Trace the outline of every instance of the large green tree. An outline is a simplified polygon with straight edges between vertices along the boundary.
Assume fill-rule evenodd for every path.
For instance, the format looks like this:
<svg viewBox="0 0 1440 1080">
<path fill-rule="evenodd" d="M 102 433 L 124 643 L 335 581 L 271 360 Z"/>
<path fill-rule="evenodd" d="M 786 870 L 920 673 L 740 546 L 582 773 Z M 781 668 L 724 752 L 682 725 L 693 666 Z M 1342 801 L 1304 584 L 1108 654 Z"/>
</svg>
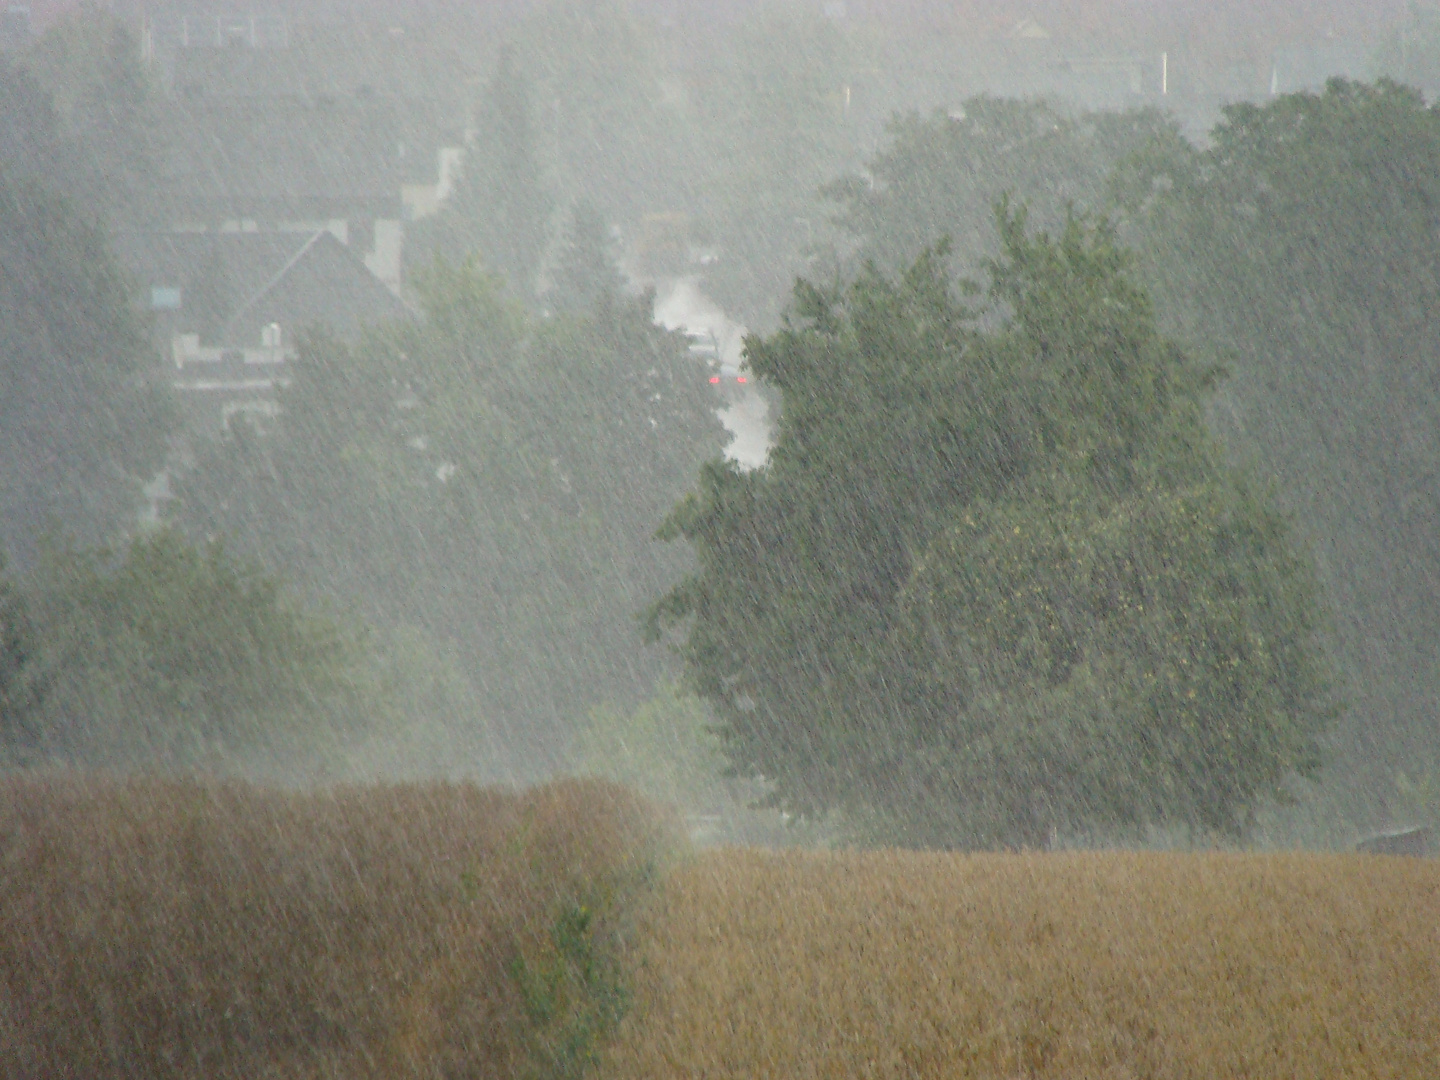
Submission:
<svg viewBox="0 0 1440 1080">
<path fill-rule="evenodd" d="M 1440 761 L 1440 651 L 1440 449 L 1432 435 L 1440 426 L 1440 248 L 1440 114 L 1411 89 L 1386 81 L 1371 86 L 1334 81 L 1321 93 L 1283 96 L 1265 105 L 1230 106 L 1203 151 L 1176 139 L 1158 140 L 1117 177 L 1127 237 L 1139 250 L 1138 270 L 1152 286 L 1170 332 L 1196 349 L 1217 350 L 1233 373 L 1211 410 L 1211 422 L 1232 451 L 1279 481 L 1279 498 L 1313 544 L 1321 577 L 1336 612 L 1332 643 L 1355 707 L 1336 732 L 1338 793 L 1351 818 L 1380 820 L 1395 771 Z"/>
<path fill-rule="evenodd" d="M 5 669 L 0 759 L 8 763 L 56 762 L 87 767 L 161 769 L 218 768 L 277 744 L 291 752 L 325 726 L 353 733 L 385 713 L 384 689 L 375 678 L 364 630 L 306 610 L 276 578 L 233 558 L 219 542 L 193 546 L 171 529 L 134 538 L 120 549 L 52 549 L 23 592 L 8 584 L 3 592 Z"/>
<path fill-rule="evenodd" d="M 773 337 L 748 341 L 749 365 L 785 402 L 768 468 L 750 473 L 713 463 L 666 528 L 695 547 L 701 569 L 652 608 L 651 632 L 689 620 L 682 652 L 695 687 L 715 704 L 731 766 L 772 782 L 777 804 L 807 814 L 839 808 L 869 836 L 915 844 L 983 846 L 1045 843 L 1053 834 L 1120 833 L 1156 824 L 1240 835 L 1263 800 L 1318 765 L 1317 737 L 1331 712 L 1325 666 L 1315 639 L 1317 600 L 1307 567 L 1291 548 L 1284 522 L 1242 476 L 1225 468 L 1202 422 L 1202 398 L 1212 376 L 1157 332 L 1149 298 L 1135 283 L 1111 230 L 1070 218 L 1058 236 L 1027 233 L 1024 214 L 1001 214 L 1000 258 L 991 263 L 988 311 L 956 301 L 941 252 L 928 253 L 896 282 L 872 268 L 835 293 L 800 284 L 793 320 Z"/>
</svg>

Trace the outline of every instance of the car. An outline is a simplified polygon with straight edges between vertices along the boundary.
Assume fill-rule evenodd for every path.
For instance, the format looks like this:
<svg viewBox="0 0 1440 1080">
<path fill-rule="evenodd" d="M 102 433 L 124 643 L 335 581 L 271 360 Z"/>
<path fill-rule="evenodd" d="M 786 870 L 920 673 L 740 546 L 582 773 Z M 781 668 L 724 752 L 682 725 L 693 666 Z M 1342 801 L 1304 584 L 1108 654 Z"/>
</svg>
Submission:
<svg viewBox="0 0 1440 1080">
<path fill-rule="evenodd" d="M 691 355 L 706 360 L 709 369 L 708 382 L 723 392 L 728 400 L 732 398 L 748 383 L 748 376 L 735 364 L 724 359 L 714 334 L 707 331 L 686 331 Z"/>
</svg>

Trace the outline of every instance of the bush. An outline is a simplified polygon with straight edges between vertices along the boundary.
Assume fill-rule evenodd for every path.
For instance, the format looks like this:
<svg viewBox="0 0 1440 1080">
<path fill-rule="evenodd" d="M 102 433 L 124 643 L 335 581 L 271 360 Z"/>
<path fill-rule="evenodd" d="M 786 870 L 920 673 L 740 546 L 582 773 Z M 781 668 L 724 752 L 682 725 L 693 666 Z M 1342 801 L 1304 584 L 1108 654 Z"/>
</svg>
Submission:
<svg viewBox="0 0 1440 1080">
<path fill-rule="evenodd" d="M 35 662 L 45 677 L 46 696 L 31 724 L 35 730 L 29 745 L 3 747 L 14 759 L 35 756 L 91 768 L 189 769 L 330 723 L 355 729 L 383 715 L 389 703 L 376 679 L 367 630 L 306 609 L 280 579 L 232 556 L 218 540 L 195 546 L 171 528 L 133 538 L 119 550 L 51 549 L 31 594 L 37 644 Z"/>
</svg>

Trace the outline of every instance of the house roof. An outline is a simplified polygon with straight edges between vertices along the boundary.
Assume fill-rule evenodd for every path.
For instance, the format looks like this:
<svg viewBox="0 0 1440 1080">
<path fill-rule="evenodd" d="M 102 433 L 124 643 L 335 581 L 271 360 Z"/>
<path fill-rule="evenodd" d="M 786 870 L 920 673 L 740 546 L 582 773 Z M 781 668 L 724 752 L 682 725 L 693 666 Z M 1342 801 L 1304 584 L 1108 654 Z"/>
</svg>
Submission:
<svg viewBox="0 0 1440 1080">
<path fill-rule="evenodd" d="M 408 317 L 410 310 L 366 267 L 361 259 L 328 231 L 309 232 L 128 233 L 117 237 L 117 251 L 144 291 L 179 289 L 180 307 L 165 319 L 175 331 L 207 333 L 224 344 L 251 345 L 265 325 L 277 322 L 291 334 L 310 325 L 325 325 L 341 335 L 351 335 L 366 325 Z"/>
</svg>

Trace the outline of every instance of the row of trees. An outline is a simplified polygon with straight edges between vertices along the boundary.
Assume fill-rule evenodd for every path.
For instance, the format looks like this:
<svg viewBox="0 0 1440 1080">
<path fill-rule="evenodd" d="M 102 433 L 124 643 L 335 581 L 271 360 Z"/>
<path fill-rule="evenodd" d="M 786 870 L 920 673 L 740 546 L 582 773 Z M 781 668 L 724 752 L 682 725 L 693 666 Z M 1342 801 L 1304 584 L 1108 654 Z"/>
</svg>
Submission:
<svg viewBox="0 0 1440 1080">
<path fill-rule="evenodd" d="M 695 685 L 716 708 L 730 767 L 771 783 L 773 802 L 804 817 L 838 808 L 868 836 L 929 844 L 1013 844 L 1170 824 L 1239 835 L 1294 775 L 1313 775 L 1336 704 L 1321 634 L 1321 586 L 1338 614 L 1327 644 L 1358 705 L 1331 747 L 1367 784 L 1434 750 L 1433 545 L 1432 351 L 1435 113 L 1398 85 L 1350 86 L 1230 110 L 1203 152 L 1155 113 L 1072 119 L 1044 105 L 980 99 L 932 118 L 902 117 L 867 175 L 828 188 L 852 262 L 831 285 L 801 284 L 789 323 L 749 345 L 752 368 L 785 398 L 777 444 L 767 469 L 749 474 L 712 462 L 665 532 L 691 541 L 700 569 L 676 589 L 685 553 L 656 549 L 650 533 L 721 440 L 699 362 L 619 286 L 603 212 L 577 206 L 544 316 L 529 303 L 547 203 L 528 126 L 538 114 L 514 61 L 491 84 L 494 176 L 475 169 L 440 232 L 459 224 L 457 256 L 418 275 L 420 318 L 346 343 L 309 336 L 274 431 L 237 430 L 202 456 L 181 490 L 183 526 L 292 575 L 301 595 L 351 598 L 379 625 L 411 627 L 433 699 L 506 724 L 535 771 L 557 762 L 571 725 L 601 700 L 628 716 L 664 670 L 663 655 L 639 649 L 632 614 L 660 593 L 649 630 L 685 624 L 684 658 Z M 111 536 L 164 431 L 163 400 L 141 377 L 144 342 L 100 233 L 25 176 L 28 150 L 0 173 L 5 252 L 0 284 L 10 458 L 0 463 L 12 545 L 36 534 L 51 505 L 85 529 Z M 342 650 L 275 585 L 173 537 L 93 557 L 70 553 L 65 575 L 94 605 L 41 580 L 8 586 L 4 698 L 16 747 L 79 747 L 81 725 L 144 700 L 137 716 L 191 717 L 190 739 L 143 735 L 142 745 L 203 747 L 214 742 L 204 688 L 167 675 L 160 642 L 195 636 L 189 611 L 273 610 L 276 641 L 314 640 L 316 677 L 273 708 L 344 698 L 345 671 L 377 667 L 375 654 Z M 6 146 L 69 145 L 27 80 L 6 67 Z M 171 562 L 213 591 L 254 600 L 207 604 L 158 573 Z M 92 686 L 37 656 L 99 657 Z M 981 304 L 958 301 L 954 267 L 987 280 Z M 826 107 L 824 75 L 809 98 L 757 78 L 754 90 Z M 989 223 L 993 202 L 1009 189 L 1033 209 Z M 167 616 L 149 621 L 128 599 L 149 589 Z M 1075 216 L 1075 206 L 1113 213 L 1119 231 Z M 436 639 L 457 643 L 458 668 L 434 657 Z M 507 279 L 457 257 L 478 247 Z M 229 695 L 253 716 L 238 675 Z M 240 642 L 257 663 L 281 657 Z M 1319 575 L 1297 553 L 1314 543 Z M 1235 375 L 1214 392 L 1220 359 Z"/>
<path fill-rule="evenodd" d="M 472 169 L 448 261 L 419 269 L 415 297 L 422 319 L 346 343 L 317 332 L 306 341 L 274 431 L 237 426 L 176 483 L 184 536 L 225 539 L 238 560 L 215 559 L 171 533 L 130 541 L 142 484 L 162 466 L 174 416 L 128 281 L 108 251 L 106 227 L 144 225 L 146 139 L 164 131 L 147 112 L 158 102 L 118 22 L 93 13 L 62 24 L 23 55 L 0 58 L 0 314 L 3 543 L 20 575 L 8 586 L 33 624 L 7 654 L 19 680 L 3 743 L 11 759 L 185 765 L 251 751 L 288 732 L 308 709 L 321 747 L 342 712 L 350 719 L 329 763 L 312 753 L 305 763 L 343 770 L 346 763 L 500 776 L 545 772 L 562 757 L 570 723 L 600 701 L 628 709 L 652 691 L 664 663 L 637 640 L 634 614 L 684 563 L 648 537 L 693 470 L 723 445 L 704 374 L 681 337 L 654 328 L 647 300 L 624 296 L 606 220 L 595 208 L 577 206 L 548 300 L 559 316 L 542 320 L 528 302 L 551 211 L 533 164 L 527 93 L 512 70 L 497 77 L 485 136 L 510 151 L 490 159 L 501 180 Z M 375 673 L 363 694 L 338 697 L 311 684 L 305 709 L 285 688 L 286 620 L 335 606 L 383 629 L 358 637 L 338 668 Z M 243 678 L 213 677 L 225 697 L 247 678 L 252 698 L 269 679 L 277 688 L 269 707 L 252 699 L 219 722 L 201 699 L 209 653 L 199 645 L 162 661 L 153 642 L 126 629 L 140 606 L 157 635 L 224 643 L 252 661 Z M 266 584 L 274 621 L 226 627 L 227 605 L 201 600 L 205 588 L 249 588 L 257 565 L 282 568 L 290 585 Z M 210 567 L 205 583 L 177 590 L 159 571 L 166 561 Z M 95 605 L 65 600 L 77 588 L 113 599 L 114 617 L 98 623 Z M 56 561 L 36 539 L 51 530 L 77 546 Z M 114 181 L 104 199 L 92 198 L 89 176 L 103 169 Z M 515 733 L 509 757 L 490 735 L 498 727 Z M 133 169 L 106 156 L 121 146 L 136 152 Z M 18 688 L 44 685 L 43 704 Z M 273 630 L 278 651 L 256 644 Z"/>
<path fill-rule="evenodd" d="M 748 345 L 752 368 L 785 395 L 779 442 L 762 474 L 711 466 L 667 528 L 698 551 L 702 570 L 653 609 L 652 632 L 689 620 L 682 650 L 693 685 L 715 704 L 730 765 L 774 781 L 776 802 L 804 813 L 840 807 L 875 834 L 928 843 L 1034 843 L 1060 835 L 1164 824 L 1243 834 L 1258 808 L 1329 753 L 1323 800 L 1352 829 L 1410 805 L 1436 759 L 1436 496 L 1435 250 L 1440 115 L 1406 87 L 1333 82 L 1325 92 L 1230 108 L 1202 151 L 1158 113 L 1072 118 L 1044 104 L 980 99 L 930 118 L 900 117 L 866 177 L 831 184 L 839 231 L 854 256 L 839 288 L 799 287 L 791 326 Z M 1004 213 L 998 233 L 984 222 L 1005 191 L 1015 191 L 1049 235 L 1027 236 L 1023 217 Z M 989 281 L 981 313 L 956 304 L 947 268 Z M 1115 226 L 1081 226 L 1074 207 L 1110 214 Z"/>
</svg>

